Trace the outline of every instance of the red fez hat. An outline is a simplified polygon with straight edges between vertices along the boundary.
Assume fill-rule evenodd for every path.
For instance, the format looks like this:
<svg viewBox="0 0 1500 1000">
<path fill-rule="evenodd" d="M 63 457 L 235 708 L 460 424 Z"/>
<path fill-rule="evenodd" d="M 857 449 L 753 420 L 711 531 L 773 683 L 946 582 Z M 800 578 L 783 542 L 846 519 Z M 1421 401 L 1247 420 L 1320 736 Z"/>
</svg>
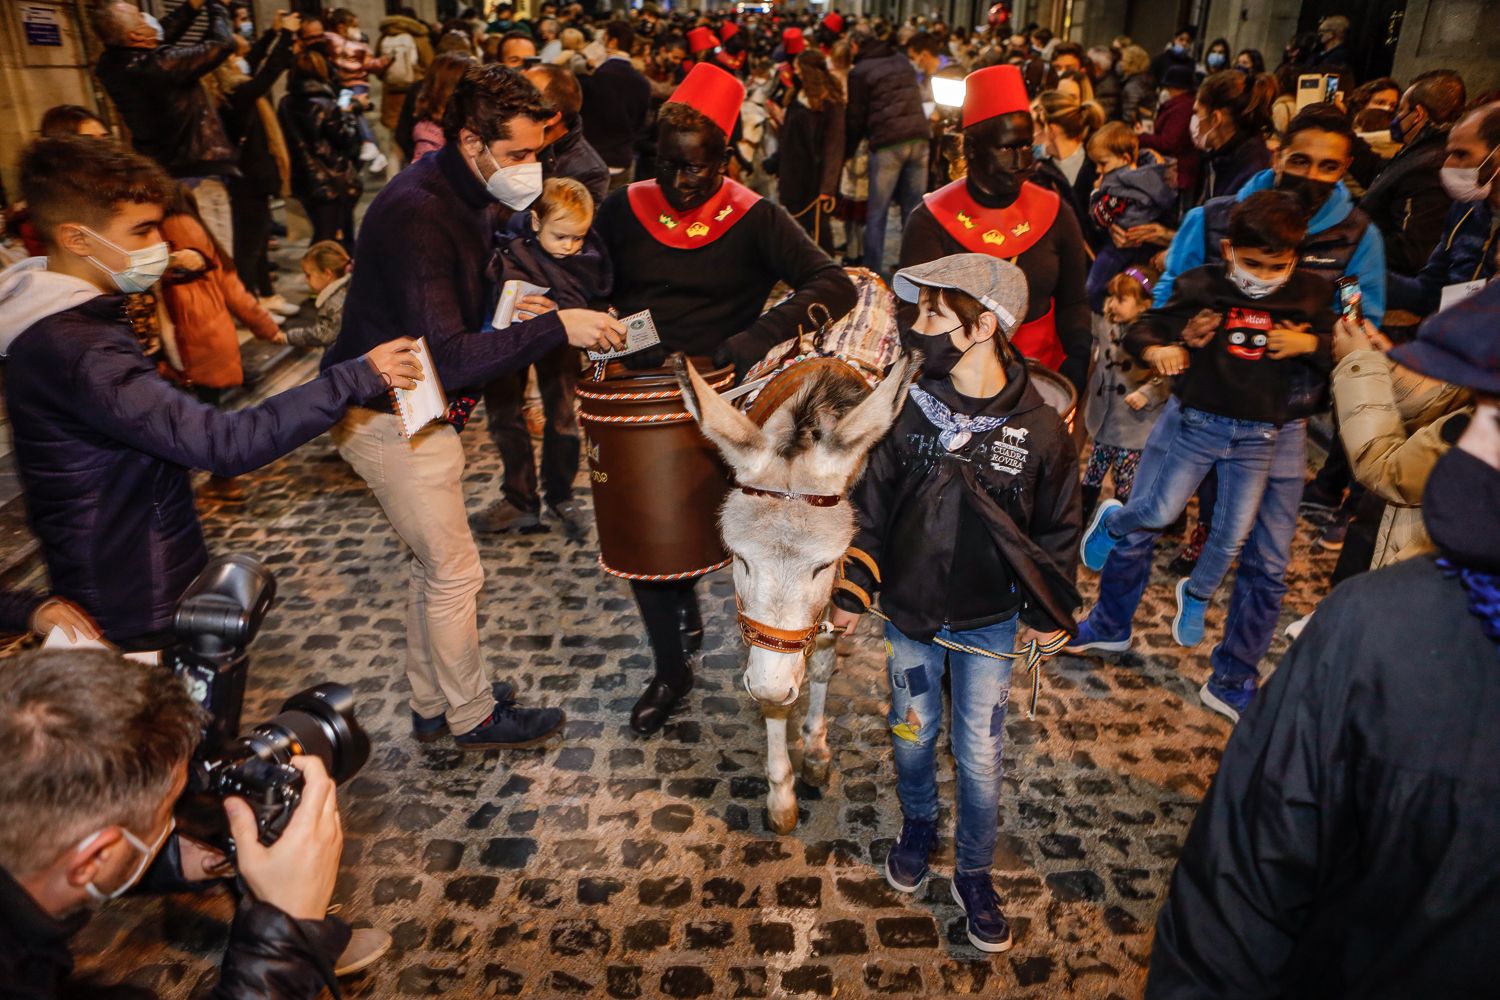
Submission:
<svg viewBox="0 0 1500 1000">
<path fill-rule="evenodd" d="M 796 56 L 806 49 L 806 40 L 801 30 L 797 28 L 789 28 L 784 30 L 782 37 L 783 49 L 787 56 Z"/>
<path fill-rule="evenodd" d="M 998 65 L 977 70 L 965 77 L 965 91 L 961 128 L 966 128 L 1000 115 L 1018 112 L 1029 112 L 1030 105 L 1020 68 L 1013 65 Z"/>
<path fill-rule="evenodd" d="M 685 104 L 702 114 L 719 127 L 727 137 L 731 134 L 746 94 L 745 86 L 730 73 L 709 63 L 700 63 L 694 66 L 666 103 Z"/>
<path fill-rule="evenodd" d="M 720 37 L 722 41 L 726 42 L 741 30 L 739 25 L 731 20 L 723 24 L 720 31 Z"/>
<path fill-rule="evenodd" d="M 836 34 L 842 33 L 844 29 L 844 19 L 838 12 L 831 12 L 822 19 L 821 24 Z"/>
<path fill-rule="evenodd" d="M 718 46 L 718 40 L 711 29 L 705 26 L 701 26 L 691 30 L 688 34 L 688 41 L 693 54 L 713 49 Z"/>
</svg>

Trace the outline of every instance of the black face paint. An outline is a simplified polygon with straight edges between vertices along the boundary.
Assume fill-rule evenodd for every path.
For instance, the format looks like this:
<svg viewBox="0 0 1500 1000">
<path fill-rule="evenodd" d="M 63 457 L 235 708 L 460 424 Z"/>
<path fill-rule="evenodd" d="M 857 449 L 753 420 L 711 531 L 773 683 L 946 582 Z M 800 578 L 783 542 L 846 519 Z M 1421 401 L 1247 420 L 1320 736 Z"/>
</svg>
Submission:
<svg viewBox="0 0 1500 1000">
<path fill-rule="evenodd" d="M 1326 202 L 1335 187 L 1336 183 L 1283 172 L 1276 182 L 1276 190 L 1290 192 L 1297 196 L 1309 215 L 1315 214 Z"/>
</svg>

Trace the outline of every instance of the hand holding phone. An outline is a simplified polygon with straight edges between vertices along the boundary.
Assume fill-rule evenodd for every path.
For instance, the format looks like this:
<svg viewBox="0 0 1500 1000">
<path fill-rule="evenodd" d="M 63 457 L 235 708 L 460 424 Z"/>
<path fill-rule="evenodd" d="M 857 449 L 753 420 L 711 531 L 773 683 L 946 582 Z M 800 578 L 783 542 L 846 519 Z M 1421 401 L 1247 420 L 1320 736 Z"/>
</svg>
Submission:
<svg viewBox="0 0 1500 1000">
<path fill-rule="evenodd" d="M 1356 277 L 1346 275 L 1336 281 L 1340 313 L 1342 317 L 1357 327 L 1363 326 L 1362 300 L 1362 292 Z"/>
</svg>

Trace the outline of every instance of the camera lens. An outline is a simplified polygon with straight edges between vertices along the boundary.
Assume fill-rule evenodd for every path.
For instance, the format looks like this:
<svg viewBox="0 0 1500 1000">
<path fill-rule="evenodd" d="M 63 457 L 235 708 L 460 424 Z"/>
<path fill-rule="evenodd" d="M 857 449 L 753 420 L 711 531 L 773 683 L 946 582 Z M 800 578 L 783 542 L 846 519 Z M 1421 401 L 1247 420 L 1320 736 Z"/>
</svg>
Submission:
<svg viewBox="0 0 1500 1000">
<path fill-rule="evenodd" d="M 333 781 L 341 783 L 356 774 L 368 759 L 370 749 L 369 738 L 354 718 L 353 692 L 347 686 L 326 682 L 295 695 L 284 704 L 281 713 L 244 736 L 243 741 L 255 756 L 284 763 L 297 754 L 319 757 Z"/>
</svg>

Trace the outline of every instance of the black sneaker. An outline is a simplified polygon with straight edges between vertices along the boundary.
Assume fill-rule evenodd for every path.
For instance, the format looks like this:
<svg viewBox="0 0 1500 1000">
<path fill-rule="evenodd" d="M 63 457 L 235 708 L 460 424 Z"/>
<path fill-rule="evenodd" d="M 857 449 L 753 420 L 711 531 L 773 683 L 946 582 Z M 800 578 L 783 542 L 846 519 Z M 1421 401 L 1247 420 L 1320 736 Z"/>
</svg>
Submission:
<svg viewBox="0 0 1500 1000">
<path fill-rule="evenodd" d="M 463 750 L 511 749 L 531 747 L 541 743 L 561 730 L 565 722 L 565 712 L 556 708 L 523 708 L 513 705 L 503 706 L 497 705 L 490 716 L 472 730 L 454 736 L 454 742 Z"/>
<path fill-rule="evenodd" d="M 901 835 L 888 853 L 885 865 L 885 878 L 894 889 L 906 893 L 913 893 L 919 890 L 930 874 L 929 859 L 938 839 L 935 821 L 904 819 Z"/>
<path fill-rule="evenodd" d="M 965 912 L 968 938 L 977 949 L 989 953 L 1000 953 L 1009 950 L 1013 943 L 1009 924 L 1001 909 L 1000 899 L 989 874 L 955 874 L 952 884 L 952 896 Z"/>
<path fill-rule="evenodd" d="M 420 742 L 428 744 L 449 733 L 446 718 L 443 714 L 429 720 L 411 711 L 412 736 Z M 493 681 L 491 687 L 492 694 L 497 706 L 509 706 L 515 703 L 513 684 L 503 681 Z"/>
</svg>

